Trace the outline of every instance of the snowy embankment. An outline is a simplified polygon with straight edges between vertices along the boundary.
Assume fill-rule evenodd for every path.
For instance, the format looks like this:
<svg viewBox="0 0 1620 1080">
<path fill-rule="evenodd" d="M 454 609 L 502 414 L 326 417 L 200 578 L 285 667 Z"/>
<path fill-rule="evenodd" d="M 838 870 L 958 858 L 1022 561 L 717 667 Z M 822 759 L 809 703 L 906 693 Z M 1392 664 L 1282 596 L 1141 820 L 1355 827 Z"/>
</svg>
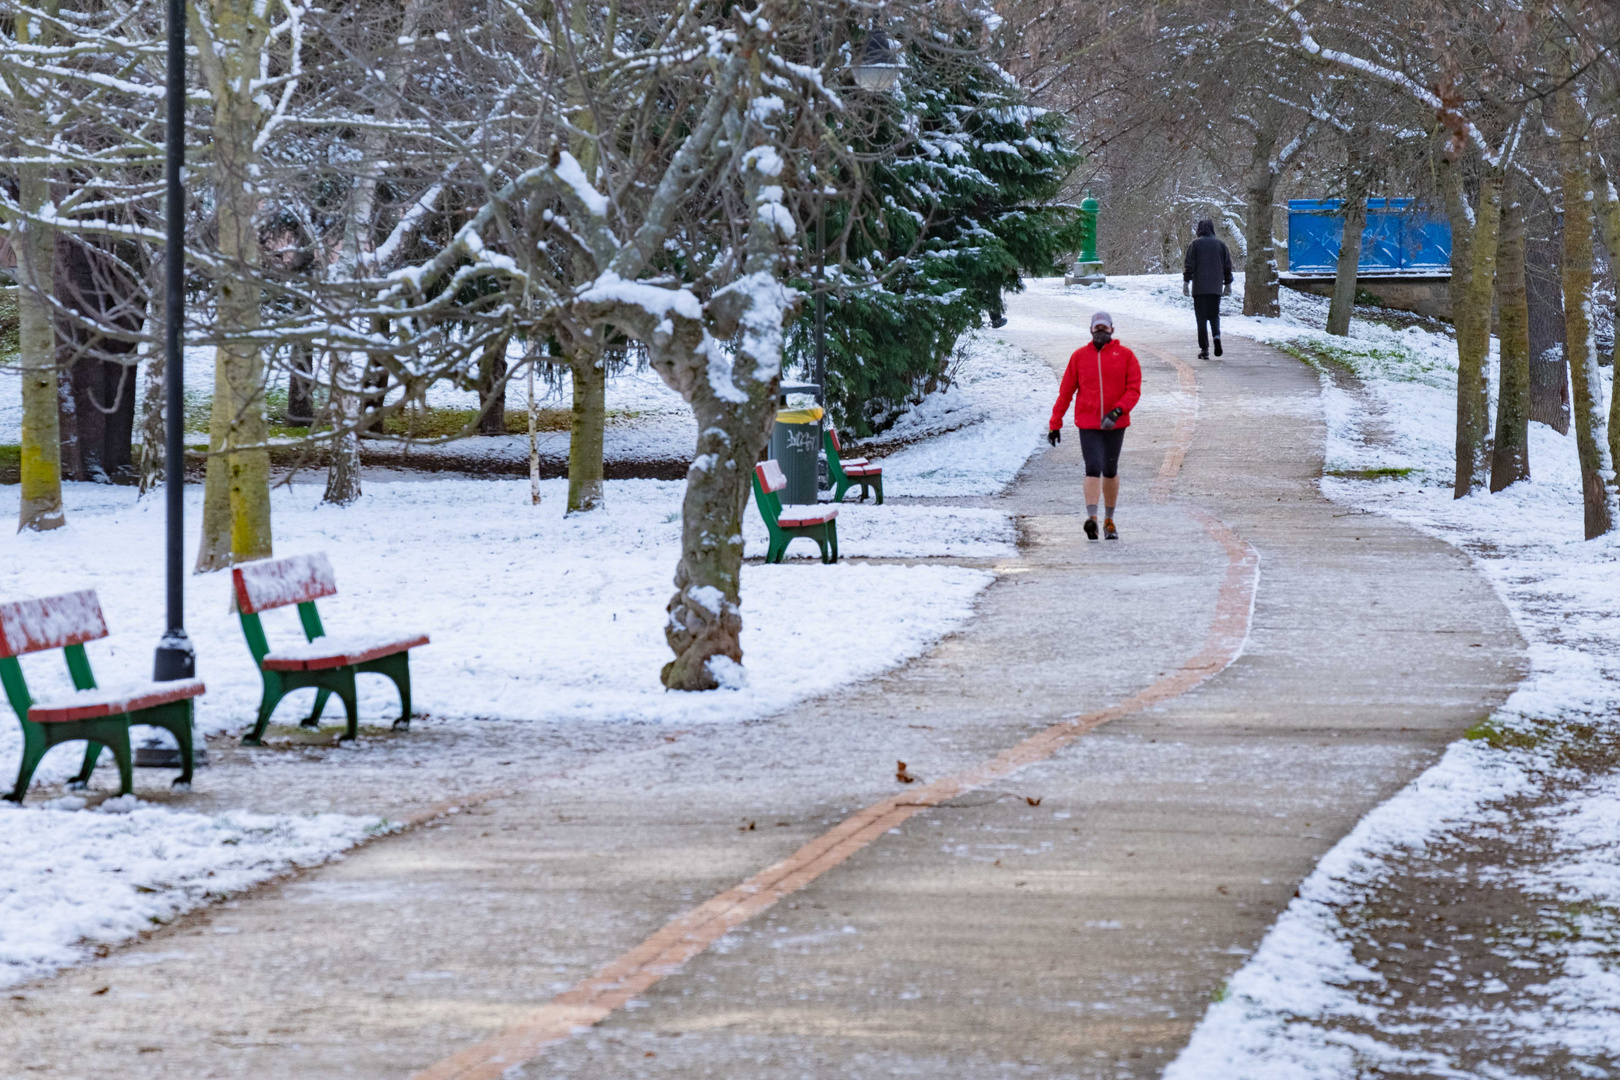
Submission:
<svg viewBox="0 0 1620 1080">
<path fill-rule="evenodd" d="M 754 719 L 903 663 L 964 624 L 993 573 L 954 565 L 820 565 L 808 540 L 794 543 L 786 565 L 746 565 L 743 580 L 745 686 L 704 694 L 668 694 L 657 678 L 669 651 L 662 632 L 680 545 L 682 482 L 609 481 L 603 511 L 567 517 L 565 480 L 543 482 L 541 506 L 530 505 L 528 482 L 455 479 L 367 484 L 364 498 L 347 509 L 320 506 L 320 489 L 302 483 L 272 491 L 277 553 L 326 551 L 335 566 L 340 593 L 320 605 L 330 631 L 423 630 L 433 642 L 412 654 L 415 708 L 437 720 L 572 723 L 652 722 L 684 725 Z M 114 798 L 89 811 L 77 795 L 55 799 L 37 789 L 25 808 L 0 808 L 0 985 L 36 977 L 192 908 L 289 870 L 331 858 L 383 824 L 369 817 L 230 814 L 215 817 Z M 69 526 L 49 534 L 0 535 L 0 598 L 40 596 L 89 587 L 98 593 L 112 636 L 86 646 L 102 684 L 146 677 L 162 616 L 163 504 L 124 488 L 69 483 L 65 493 Z M 848 504 L 839 513 L 840 550 L 847 559 L 1005 558 L 1015 553 L 1014 524 L 999 511 L 945 506 Z M 198 703 L 198 725 L 204 733 L 240 732 L 254 719 L 261 685 L 229 603 L 229 576 L 217 573 L 187 580 L 187 624 L 209 692 Z M 971 429 L 1009 421 L 1013 404 L 996 387 L 1005 347 L 969 349 L 948 409 Z M 930 474 L 928 494 L 974 494 L 999 490 L 1021 467 L 1034 442 L 1025 438 L 1017 450 L 959 460 L 955 450 L 938 455 L 954 472 Z M 388 682 L 367 676 L 360 683 L 362 721 L 385 724 L 399 707 Z M 21 658 L 34 694 L 67 687 L 59 651 Z M 75 773 L 83 744 L 68 744 L 47 755 L 35 783 L 53 785 Z M 22 746 L 18 724 L 0 716 L 0 770 L 13 770 Z M 286 608 L 264 616 L 272 644 L 298 639 L 296 614 Z M 749 555 L 763 554 L 766 532 L 750 499 L 743 529 Z M 188 553 L 196 548 L 202 491 L 187 489 Z M 304 692 L 282 707 L 275 720 L 294 724 L 310 696 Z M 18 487 L 0 487 L 0 519 L 16 515 Z M 934 451 L 925 439 L 907 450 L 922 472 Z M 137 785 L 167 784 L 173 772 L 140 770 Z M 1037 434 L 1043 402 L 1034 399 L 1022 423 Z M 916 494 L 903 477 L 885 476 L 890 495 Z"/>
<path fill-rule="evenodd" d="M 1320 367 L 1327 429 L 1325 494 L 1342 504 L 1404 521 L 1464 549 L 1497 589 L 1529 644 L 1530 674 L 1502 708 L 1399 794 L 1367 816 L 1325 856 L 1249 961 L 1234 975 L 1166 1076 L 1169 1080 L 1343 1078 L 1416 1073 L 1446 1077 L 1605 1076 L 1620 1055 L 1620 780 L 1613 771 L 1620 701 L 1620 537 L 1585 541 L 1574 439 L 1531 424 L 1531 479 L 1494 494 L 1452 499 L 1456 366 L 1454 341 L 1444 333 L 1355 322 L 1348 340 L 1321 331 L 1326 301 L 1284 292 L 1284 317 L 1272 320 L 1223 317 L 1223 331 L 1276 343 Z M 1109 290 L 1077 290 L 1080 300 L 1161 323 L 1192 325 L 1175 278 L 1125 279 Z"/>
</svg>

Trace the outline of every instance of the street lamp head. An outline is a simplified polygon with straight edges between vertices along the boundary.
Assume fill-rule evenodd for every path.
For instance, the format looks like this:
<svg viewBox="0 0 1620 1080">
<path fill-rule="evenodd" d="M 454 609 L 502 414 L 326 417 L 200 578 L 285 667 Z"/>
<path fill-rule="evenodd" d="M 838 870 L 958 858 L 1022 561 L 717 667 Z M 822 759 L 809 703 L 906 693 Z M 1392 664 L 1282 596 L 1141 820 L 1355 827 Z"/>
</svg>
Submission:
<svg viewBox="0 0 1620 1080">
<path fill-rule="evenodd" d="M 903 67 L 893 44 L 880 28 L 874 24 L 861 47 L 859 62 L 851 66 L 851 71 L 856 83 L 861 89 L 874 92 L 882 92 L 891 89 L 897 81 Z"/>
</svg>

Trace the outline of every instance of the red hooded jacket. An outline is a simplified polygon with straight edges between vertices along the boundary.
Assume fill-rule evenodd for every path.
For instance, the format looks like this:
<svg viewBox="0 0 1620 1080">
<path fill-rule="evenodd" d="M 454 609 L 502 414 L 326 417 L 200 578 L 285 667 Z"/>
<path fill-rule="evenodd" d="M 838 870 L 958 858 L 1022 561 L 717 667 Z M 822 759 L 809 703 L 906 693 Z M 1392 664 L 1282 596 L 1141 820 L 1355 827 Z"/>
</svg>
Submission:
<svg viewBox="0 0 1620 1080">
<path fill-rule="evenodd" d="M 1058 398 L 1051 417 L 1049 430 L 1060 430 L 1071 396 L 1075 399 L 1074 422 L 1079 429 L 1100 430 L 1105 414 L 1117 407 L 1124 410 L 1115 427 L 1122 430 L 1131 424 L 1130 412 L 1140 399 L 1141 372 L 1138 360 L 1132 351 L 1117 341 L 1111 341 L 1100 350 L 1089 342 L 1073 353 L 1061 381 Z"/>
</svg>

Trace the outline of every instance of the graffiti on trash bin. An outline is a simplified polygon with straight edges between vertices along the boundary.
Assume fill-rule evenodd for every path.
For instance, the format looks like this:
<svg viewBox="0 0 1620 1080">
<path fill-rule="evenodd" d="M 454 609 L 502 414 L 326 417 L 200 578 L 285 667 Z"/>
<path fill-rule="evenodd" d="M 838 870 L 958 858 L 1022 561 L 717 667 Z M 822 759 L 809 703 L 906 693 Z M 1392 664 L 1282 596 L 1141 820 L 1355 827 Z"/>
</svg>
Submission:
<svg viewBox="0 0 1620 1080">
<path fill-rule="evenodd" d="M 805 426 L 806 430 L 794 430 L 790 428 L 786 433 L 785 443 L 788 450 L 796 451 L 813 452 L 818 449 L 818 434 L 815 429 Z"/>
</svg>

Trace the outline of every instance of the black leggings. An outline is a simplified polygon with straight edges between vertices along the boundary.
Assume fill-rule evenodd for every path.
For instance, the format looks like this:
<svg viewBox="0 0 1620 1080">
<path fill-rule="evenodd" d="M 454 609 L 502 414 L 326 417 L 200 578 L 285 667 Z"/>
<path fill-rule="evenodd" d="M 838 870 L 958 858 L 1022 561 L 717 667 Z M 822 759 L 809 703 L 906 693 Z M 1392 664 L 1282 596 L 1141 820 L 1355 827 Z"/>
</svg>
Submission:
<svg viewBox="0 0 1620 1080">
<path fill-rule="evenodd" d="M 1085 462 L 1085 476 L 1092 477 L 1114 478 L 1116 474 L 1125 431 L 1122 427 L 1109 430 L 1080 429 L 1081 446 Z"/>
<path fill-rule="evenodd" d="M 1209 350 L 1209 341 L 1206 335 L 1206 324 L 1214 338 L 1218 340 L 1221 336 L 1220 325 L 1220 312 L 1221 294 L 1198 294 L 1193 296 L 1195 315 L 1197 322 L 1197 338 L 1201 353 Z"/>
</svg>

